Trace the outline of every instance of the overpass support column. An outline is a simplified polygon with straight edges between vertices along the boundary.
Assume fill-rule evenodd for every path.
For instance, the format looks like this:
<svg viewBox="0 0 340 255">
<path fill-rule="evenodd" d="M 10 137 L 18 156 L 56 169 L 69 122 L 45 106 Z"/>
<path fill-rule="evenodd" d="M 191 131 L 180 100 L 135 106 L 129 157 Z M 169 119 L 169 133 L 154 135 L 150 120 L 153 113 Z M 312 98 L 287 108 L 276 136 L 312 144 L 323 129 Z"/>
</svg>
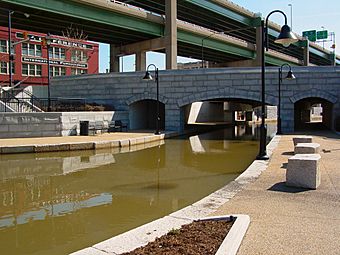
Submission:
<svg viewBox="0 0 340 255">
<path fill-rule="evenodd" d="M 145 51 L 141 51 L 136 53 L 136 71 L 146 71 L 146 53 Z"/>
<path fill-rule="evenodd" d="M 263 36 L 262 29 L 264 29 L 260 26 L 258 27 L 256 27 L 256 57 L 254 62 L 254 66 L 261 66 L 262 64 L 261 60 L 262 48 Z"/>
<path fill-rule="evenodd" d="M 166 69 L 177 69 L 177 0 L 165 0 L 166 21 L 165 22 L 165 36 L 166 56 Z"/>
<path fill-rule="evenodd" d="M 120 71 L 119 58 L 118 54 L 117 49 L 114 44 L 110 44 L 110 72 L 118 72 Z"/>
<path fill-rule="evenodd" d="M 305 42 L 306 44 L 304 48 L 303 49 L 303 58 L 304 66 L 309 66 L 309 42 L 307 39 Z"/>
</svg>

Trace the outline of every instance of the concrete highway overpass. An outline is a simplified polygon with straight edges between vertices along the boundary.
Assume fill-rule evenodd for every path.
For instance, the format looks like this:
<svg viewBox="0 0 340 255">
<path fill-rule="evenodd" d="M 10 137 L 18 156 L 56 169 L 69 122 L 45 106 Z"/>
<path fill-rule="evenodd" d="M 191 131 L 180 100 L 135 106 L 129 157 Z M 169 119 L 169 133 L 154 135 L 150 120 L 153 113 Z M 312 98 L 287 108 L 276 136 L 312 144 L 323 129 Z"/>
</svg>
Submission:
<svg viewBox="0 0 340 255">
<path fill-rule="evenodd" d="M 261 17 L 241 7 L 226 1 L 216 0 L 201 1 L 197 0 L 149 0 L 145 1 L 131 0 L 114 1 L 100 0 L 37 0 L 33 1 L 19 0 L 0 0 L 1 5 L 0 14 L 0 26 L 8 26 L 7 16 L 9 10 L 13 10 L 12 21 L 12 26 L 16 28 L 60 35 L 70 26 L 84 31 L 89 40 L 110 44 L 110 71 L 119 71 L 119 57 L 125 55 L 136 54 L 136 70 L 145 70 L 146 58 L 146 51 L 166 52 L 166 69 L 177 69 L 177 55 L 199 59 L 203 59 L 212 63 L 217 67 L 222 66 L 259 66 L 258 51 L 260 43 L 259 28 Z M 266 58 L 267 65 L 279 65 L 286 63 L 299 66 L 318 65 L 340 65 L 340 57 L 333 54 L 333 53 L 303 39 L 286 49 L 272 42 L 277 35 L 280 27 L 274 23 L 270 23 L 269 35 L 270 41 L 270 49 Z M 30 18 L 24 17 L 23 13 L 30 13 Z"/>
</svg>

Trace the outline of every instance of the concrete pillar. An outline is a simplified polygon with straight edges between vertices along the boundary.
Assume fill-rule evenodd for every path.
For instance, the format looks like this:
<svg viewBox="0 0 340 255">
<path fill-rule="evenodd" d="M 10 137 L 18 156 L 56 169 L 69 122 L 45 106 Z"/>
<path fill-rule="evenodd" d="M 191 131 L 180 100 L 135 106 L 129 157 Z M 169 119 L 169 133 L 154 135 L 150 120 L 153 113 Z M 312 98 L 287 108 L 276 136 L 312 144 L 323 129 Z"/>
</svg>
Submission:
<svg viewBox="0 0 340 255">
<path fill-rule="evenodd" d="M 177 0 L 165 0 L 165 10 L 166 14 L 165 27 L 165 36 L 166 56 L 166 69 L 177 69 Z"/>
<path fill-rule="evenodd" d="M 332 66 L 336 66 L 336 54 L 333 52 L 330 53 L 331 64 Z"/>
<path fill-rule="evenodd" d="M 309 66 L 309 42 L 310 41 L 306 40 L 306 45 L 303 49 L 304 65 L 305 66 Z"/>
<path fill-rule="evenodd" d="M 263 29 L 260 25 L 259 27 L 256 27 L 256 57 L 254 62 L 254 66 L 261 66 L 262 64 L 261 58 L 262 50 L 263 35 L 262 30 Z"/>
<path fill-rule="evenodd" d="M 228 111 L 224 111 L 224 122 L 231 123 L 229 124 L 234 124 L 235 122 L 235 113 L 234 111 L 226 110 Z"/>
<path fill-rule="evenodd" d="M 120 70 L 119 60 L 119 56 L 117 54 L 117 48 L 114 46 L 116 45 L 110 44 L 110 72 L 119 72 Z"/>
<path fill-rule="evenodd" d="M 245 114 L 245 120 L 248 121 L 253 121 L 253 111 L 246 111 Z"/>
<path fill-rule="evenodd" d="M 146 71 L 146 52 L 144 51 L 139 51 L 141 52 L 137 52 L 136 55 L 135 62 L 136 60 L 136 71 Z"/>
</svg>

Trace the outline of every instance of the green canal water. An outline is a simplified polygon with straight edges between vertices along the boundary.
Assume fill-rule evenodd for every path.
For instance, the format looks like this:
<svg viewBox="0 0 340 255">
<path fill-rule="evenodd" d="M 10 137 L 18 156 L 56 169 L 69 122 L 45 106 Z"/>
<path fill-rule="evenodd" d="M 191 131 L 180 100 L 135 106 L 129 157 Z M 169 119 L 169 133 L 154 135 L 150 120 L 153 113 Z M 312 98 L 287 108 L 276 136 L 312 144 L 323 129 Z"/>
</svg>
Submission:
<svg viewBox="0 0 340 255">
<path fill-rule="evenodd" d="M 236 127 L 184 138 L 169 139 L 157 146 L 136 151 L 120 153 L 111 150 L 95 151 L 78 151 L 58 153 L 7 155 L 0 155 L 0 236 L 1 254 L 66 254 L 84 248 L 185 207 L 215 191 L 233 180 L 251 164 L 258 151 L 258 143 L 253 136 L 254 127 Z"/>
</svg>

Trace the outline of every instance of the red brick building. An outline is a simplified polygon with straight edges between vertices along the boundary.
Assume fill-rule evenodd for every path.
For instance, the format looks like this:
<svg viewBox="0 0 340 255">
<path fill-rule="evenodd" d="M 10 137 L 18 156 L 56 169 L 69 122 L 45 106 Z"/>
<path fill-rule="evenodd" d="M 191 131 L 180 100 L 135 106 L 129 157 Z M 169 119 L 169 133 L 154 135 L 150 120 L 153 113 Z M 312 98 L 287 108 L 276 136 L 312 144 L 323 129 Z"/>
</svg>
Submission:
<svg viewBox="0 0 340 255">
<path fill-rule="evenodd" d="M 99 67 L 98 62 L 99 46 L 98 44 L 82 40 L 76 40 L 58 36 L 51 35 L 52 41 L 49 51 L 50 61 L 50 76 L 68 75 L 89 74 L 98 73 Z M 47 85 L 48 68 L 47 61 L 47 46 L 42 45 L 42 40 L 47 36 L 45 34 L 28 31 L 28 35 L 29 41 L 17 44 L 13 48 L 12 52 L 14 56 L 12 67 L 13 79 L 13 85 L 21 82 L 20 86 L 40 85 Z M 0 27 L 0 87 L 9 86 L 9 65 L 8 42 L 8 27 Z M 24 40 L 24 30 L 12 29 L 11 37 L 13 43 Z"/>
</svg>

